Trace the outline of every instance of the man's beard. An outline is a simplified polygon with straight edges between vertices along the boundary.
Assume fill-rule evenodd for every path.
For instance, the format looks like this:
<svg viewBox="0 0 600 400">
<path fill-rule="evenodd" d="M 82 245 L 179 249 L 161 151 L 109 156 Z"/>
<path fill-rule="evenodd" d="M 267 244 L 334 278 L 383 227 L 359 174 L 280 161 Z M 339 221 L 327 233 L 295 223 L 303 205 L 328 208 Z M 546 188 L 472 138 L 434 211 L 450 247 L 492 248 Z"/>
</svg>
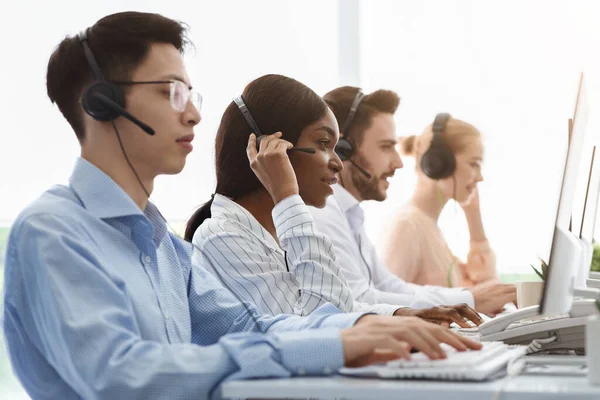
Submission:
<svg viewBox="0 0 600 400">
<path fill-rule="evenodd" d="M 350 176 L 354 186 L 358 191 L 363 201 L 364 200 L 384 201 L 386 199 L 387 195 L 385 191 L 380 189 L 380 181 L 385 177 L 393 175 L 393 173 L 379 176 L 374 176 L 373 173 L 371 179 L 368 178 L 356 168 L 350 168 Z M 370 165 L 366 161 L 357 155 L 356 160 L 357 164 L 369 171 Z"/>
</svg>

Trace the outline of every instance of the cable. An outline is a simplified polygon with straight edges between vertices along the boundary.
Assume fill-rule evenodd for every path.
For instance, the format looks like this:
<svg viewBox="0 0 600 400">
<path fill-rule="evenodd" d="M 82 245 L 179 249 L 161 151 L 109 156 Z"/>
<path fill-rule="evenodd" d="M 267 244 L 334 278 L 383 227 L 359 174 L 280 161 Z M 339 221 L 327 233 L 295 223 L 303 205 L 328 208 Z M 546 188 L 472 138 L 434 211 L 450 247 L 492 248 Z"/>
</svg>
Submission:
<svg viewBox="0 0 600 400">
<path fill-rule="evenodd" d="M 525 362 L 522 357 L 518 357 L 513 359 L 509 360 L 506 370 L 507 374 L 507 378 L 504 383 L 494 394 L 491 400 L 499 400 L 502 394 L 512 380 L 522 372 L 525 366 Z"/>
<path fill-rule="evenodd" d="M 225 282 L 217 268 L 213 268 L 219 280 L 225 288 L 229 290 L 244 307 L 261 333 L 265 333 L 258 321 L 255 315 L 251 311 L 246 301 L 243 301 L 236 291 Z M 137 180 L 150 202 L 150 195 L 128 157 L 122 142 L 120 134 L 113 119 L 112 125 L 116 134 L 122 153 L 127 163 L 134 174 Z M 170 225 L 157 206 L 156 208 L 157 212 L 168 228 L 173 234 L 184 241 Z M 195 250 L 200 250 L 191 242 L 189 242 Z M 287 256 L 286 258 L 286 264 L 287 262 Z"/>
<path fill-rule="evenodd" d="M 532 354 L 537 353 L 541 351 L 544 345 L 555 341 L 559 338 L 556 335 L 545 339 L 534 339 L 529 345 L 526 350 L 526 354 Z"/>
</svg>

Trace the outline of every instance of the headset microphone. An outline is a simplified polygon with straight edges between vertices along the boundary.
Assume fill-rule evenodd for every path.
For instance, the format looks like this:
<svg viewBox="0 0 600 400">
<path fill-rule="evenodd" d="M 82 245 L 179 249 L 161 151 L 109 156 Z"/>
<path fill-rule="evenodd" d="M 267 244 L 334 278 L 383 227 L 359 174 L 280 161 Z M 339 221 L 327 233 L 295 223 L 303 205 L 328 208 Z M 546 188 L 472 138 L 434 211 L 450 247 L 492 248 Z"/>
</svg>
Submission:
<svg viewBox="0 0 600 400">
<path fill-rule="evenodd" d="M 351 159 L 347 159 L 350 163 L 362 173 L 364 174 L 367 179 L 371 179 L 372 177 L 372 175 L 366 171 L 366 170 L 359 166 L 356 162 Z M 342 161 L 344 161 L 343 159 Z"/>
<path fill-rule="evenodd" d="M 243 99 L 242 96 L 237 96 L 239 97 L 234 98 L 234 102 L 235 102 L 246 121 L 253 131 L 257 137 L 256 144 L 258 149 L 260 149 L 260 143 L 267 135 L 262 134 Z M 316 149 L 312 148 L 298 148 L 294 147 L 288 150 L 288 152 L 292 151 L 296 151 L 303 152 L 309 154 L 316 154 Z"/>
<path fill-rule="evenodd" d="M 83 98 L 89 100 L 94 100 L 102 104 L 102 106 L 111 111 L 129 120 L 135 124 L 139 127 L 145 132 L 150 135 L 154 135 L 155 133 L 154 129 L 139 120 L 127 112 L 125 109 L 105 95 L 98 92 L 93 92 L 90 96 Z"/>
<path fill-rule="evenodd" d="M 293 147 L 287 150 L 288 152 L 295 151 L 303 152 L 309 154 L 316 154 L 316 149 L 312 148 L 299 148 Z M 260 147 L 260 144 L 263 138 L 264 138 L 268 135 L 259 135 L 257 138 L 256 145 L 257 143 L 257 149 L 261 148 Z"/>
</svg>

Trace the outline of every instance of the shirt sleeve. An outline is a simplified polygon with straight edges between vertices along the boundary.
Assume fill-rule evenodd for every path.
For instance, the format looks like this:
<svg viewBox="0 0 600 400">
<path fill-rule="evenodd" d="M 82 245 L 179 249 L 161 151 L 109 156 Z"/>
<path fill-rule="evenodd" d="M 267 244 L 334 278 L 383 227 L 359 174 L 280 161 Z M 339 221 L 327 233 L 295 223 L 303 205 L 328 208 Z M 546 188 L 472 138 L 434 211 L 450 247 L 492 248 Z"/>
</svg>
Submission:
<svg viewBox="0 0 600 400">
<path fill-rule="evenodd" d="M 194 261 L 191 272 L 188 294 L 192 329 L 192 342 L 197 344 L 208 345 L 215 343 L 221 336 L 232 333 L 245 332 L 276 332 L 295 331 L 319 328 L 348 328 L 353 326 L 362 313 L 341 313 L 339 309 L 328 303 L 323 304 L 309 315 L 304 317 L 293 315 L 279 314 L 275 316 L 261 313 L 253 303 L 244 299 L 233 293 L 221 284 L 216 276 L 208 272 L 205 266 L 209 259 L 202 256 L 203 252 L 194 256 Z"/>
<path fill-rule="evenodd" d="M 41 356 L 71 388 L 84 399 L 138 398 L 143 399 L 166 398 L 174 399 L 193 398 L 205 399 L 217 393 L 218 386 L 223 380 L 268 377 L 287 377 L 303 372 L 310 374 L 325 374 L 337 370 L 343 364 L 343 351 L 338 329 L 324 329 L 302 332 L 285 332 L 269 334 L 241 333 L 222 337 L 213 345 L 204 347 L 191 344 L 168 344 L 142 339 L 126 286 L 103 269 L 93 248 L 94 238 L 77 221 L 48 215 L 30 216 L 16 226 L 8 251 L 7 266 L 13 297 L 6 297 L 5 308 L 6 312 L 5 329 L 13 364 L 24 366 L 23 374 L 29 374 L 26 358 L 19 360 L 21 338 L 18 329 L 31 340 Z"/>
</svg>

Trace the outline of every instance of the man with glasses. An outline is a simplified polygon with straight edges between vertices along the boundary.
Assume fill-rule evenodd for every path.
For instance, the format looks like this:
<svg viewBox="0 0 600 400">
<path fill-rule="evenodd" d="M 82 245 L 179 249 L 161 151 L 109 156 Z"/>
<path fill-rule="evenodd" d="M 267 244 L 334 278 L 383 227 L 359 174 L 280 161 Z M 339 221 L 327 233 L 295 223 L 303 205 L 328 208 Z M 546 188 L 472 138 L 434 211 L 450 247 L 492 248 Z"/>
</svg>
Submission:
<svg viewBox="0 0 600 400">
<path fill-rule="evenodd" d="M 5 274 L 4 329 L 14 370 L 32 399 L 203 398 L 219 396 L 218 386 L 223 380 L 308 374 L 329 375 L 343 365 L 358 366 L 408 355 L 409 345 L 422 350 L 432 358 L 445 357 L 439 342 L 446 342 L 461 350 L 480 346 L 420 319 L 337 313 L 332 305 L 324 305 L 308 317 L 260 315 L 251 305 L 241 303 L 208 272 L 191 264 L 191 245 L 169 232 L 160 212 L 149 200 L 156 176 L 180 173 L 192 148 L 193 128 L 200 122 L 200 97 L 193 92 L 181 56 L 185 43 L 185 29 L 181 24 L 156 14 L 129 12 L 106 16 L 80 36 L 65 38 L 51 55 L 47 73 L 47 91 L 73 129 L 82 147 L 68 185 L 50 188 L 20 214 L 14 224 L 9 237 Z"/>
</svg>

